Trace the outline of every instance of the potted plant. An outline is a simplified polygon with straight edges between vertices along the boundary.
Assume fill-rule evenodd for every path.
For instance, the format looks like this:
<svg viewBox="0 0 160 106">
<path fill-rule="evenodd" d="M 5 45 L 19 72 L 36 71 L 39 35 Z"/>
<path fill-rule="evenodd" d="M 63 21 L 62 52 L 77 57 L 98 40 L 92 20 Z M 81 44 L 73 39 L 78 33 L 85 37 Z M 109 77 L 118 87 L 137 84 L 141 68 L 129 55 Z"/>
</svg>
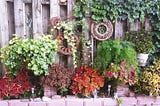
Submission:
<svg viewBox="0 0 160 106">
<path fill-rule="evenodd" d="M 11 44 L 8 46 L 4 46 L 6 47 L 1 48 L 0 53 L 1 58 L 3 63 L 5 64 L 12 74 L 16 75 L 19 72 L 15 70 L 19 70 L 21 67 L 25 67 L 27 69 L 31 70 L 34 74 L 34 75 L 39 76 L 43 74 L 47 75 L 48 73 L 48 66 L 54 62 L 54 58 L 53 57 L 57 51 L 57 41 L 56 41 L 52 39 L 52 35 L 44 35 L 37 39 L 23 39 L 17 36 L 15 36 L 9 43 Z"/>
<path fill-rule="evenodd" d="M 29 92 L 32 86 L 32 85 L 29 78 L 29 70 L 23 69 L 24 68 L 20 69 L 17 75 L 18 76 L 15 76 L 10 73 L 6 73 L 4 77 L 2 78 L 0 78 L 0 99 L 3 98 L 1 99 L 6 99 L 21 98 L 23 97 L 24 99 L 25 97 L 30 98 L 31 96 L 31 94 Z"/>
<path fill-rule="evenodd" d="M 103 72 L 103 74 L 107 80 L 107 81 L 111 82 L 111 80 L 113 85 L 113 82 L 116 87 L 117 92 L 118 96 L 128 96 L 129 86 L 131 86 L 138 80 L 136 80 L 138 75 L 137 71 L 132 67 L 134 66 L 129 66 L 126 62 L 125 60 L 123 61 L 118 64 L 111 63 L 107 69 L 105 69 L 107 70 Z"/>
<path fill-rule="evenodd" d="M 87 97 L 93 95 L 94 91 L 97 89 L 97 90 L 101 88 L 99 87 L 103 87 L 104 83 L 104 78 L 102 75 L 101 77 L 99 71 L 94 69 L 95 68 L 91 68 L 87 66 L 83 66 L 81 67 L 77 70 L 75 74 L 72 78 L 72 84 L 70 88 L 73 94 L 81 95 Z"/>
<path fill-rule="evenodd" d="M 44 96 L 51 97 L 57 94 L 57 90 L 58 91 L 63 94 L 65 93 L 63 92 L 68 90 L 66 89 L 68 89 L 71 82 L 71 78 L 74 72 L 74 70 L 72 69 L 69 70 L 58 64 L 51 64 L 53 65 L 49 66 L 49 75 L 44 76 L 46 75 L 41 76 L 41 84 L 44 88 Z"/>
<path fill-rule="evenodd" d="M 139 62 L 141 66 L 145 66 L 147 63 L 148 55 L 151 51 L 152 50 L 154 49 L 154 46 L 152 42 L 152 36 L 151 32 L 148 32 L 143 30 L 141 31 L 135 31 L 127 32 L 125 35 L 124 39 L 133 43 L 134 45 L 134 47 L 136 51 L 138 54 L 138 56 L 137 56 L 139 60 Z"/>
<path fill-rule="evenodd" d="M 99 44 L 98 45 L 95 58 L 94 61 L 94 66 L 95 68 L 99 68 L 102 72 L 103 74 L 103 71 L 107 71 L 106 70 L 109 66 L 111 63 L 118 64 L 122 61 L 125 60 L 127 65 L 132 66 L 137 70 L 138 70 L 138 65 L 137 56 L 136 58 L 137 54 L 136 52 L 133 48 L 133 46 L 130 42 L 117 40 L 109 40 L 102 42 Z"/>
<path fill-rule="evenodd" d="M 160 96 L 160 84 L 159 86 L 160 82 L 160 60 L 156 60 L 155 62 L 154 60 L 154 64 L 150 66 L 145 68 L 143 72 L 140 76 L 138 80 L 133 86 L 134 87 L 132 87 L 134 91 L 138 94 L 144 94 L 150 96 Z"/>
</svg>

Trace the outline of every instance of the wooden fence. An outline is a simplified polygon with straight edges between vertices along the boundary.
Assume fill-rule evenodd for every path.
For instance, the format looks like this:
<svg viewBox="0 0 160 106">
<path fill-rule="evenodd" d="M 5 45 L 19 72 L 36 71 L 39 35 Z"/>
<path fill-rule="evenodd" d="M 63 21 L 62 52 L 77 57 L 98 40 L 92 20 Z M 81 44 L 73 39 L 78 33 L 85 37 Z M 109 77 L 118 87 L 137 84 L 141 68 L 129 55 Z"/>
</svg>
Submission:
<svg viewBox="0 0 160 106">
<path fill-rule="evenodd" d="M 24 38 L 36 38 L 40 35 L 47 32 L 49 21 L 52 17 L 58 16 L 71 19 L 72 16 L 73 18 L 73 7 L 75 3 L 76 0 L 67 0 L 67 3 L 62 4 L 58 2 L 60 1 L 58 0 L 0 0 L 0 48 L 4 46 L 4 45 L 8 45 L 9 40 L 12 38 L 12 34 L 16 34 Z M 128 23 L 126 22 L 128 21 L 119 21 L 117 19 L 114 25 L 114 38 L 116 39 L 122 37 L 123 33 L 127 31 L 128 30 L 141 30 L 141 23 L 137 22 L 136 21 L 134 26 L 130 28 Z M 62 56 L 62 63 L 64 66 L 67 62 L 67 65 L 72 64 L 71 57 L 72 56 Z M 86 39 L 91 39 L 89 40 L 95 41 L 90 35 L 90 30 L 86 31 Z M 151 29 L 148 18 L 147 20 L 146 18 L 145 26 L 146 30 Z M 0 72 L 2 75 L 5 71 L 2 71 L 2 65 L 0 65 Z M 87 19 L 85 20 L 89 23 L 87 24 L 90 25 L 89 21 L 87 21 L 91 19 Z M 93 55 L 92 53 L 92 57 L 93 59 Z M 59 57 L 57 56 L 57 58 L 61 58 Z M 94 49 L 95 48 L 91 49 L 94 50 Z"/>
</svg>

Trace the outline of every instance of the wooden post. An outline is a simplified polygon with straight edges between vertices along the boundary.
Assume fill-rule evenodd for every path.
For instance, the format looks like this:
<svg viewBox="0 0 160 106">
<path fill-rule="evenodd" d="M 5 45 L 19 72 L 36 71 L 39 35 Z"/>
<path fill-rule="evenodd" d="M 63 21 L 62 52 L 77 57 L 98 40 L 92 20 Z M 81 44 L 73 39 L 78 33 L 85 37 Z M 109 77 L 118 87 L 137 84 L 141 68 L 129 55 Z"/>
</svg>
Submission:
<svg viewBox="0 0 160 106">
<path fill-rule="evenodd" d="M 59 0 L 50 0 L 50 19 L 53 17 L 60 17 L 60 7 L 58 3 L 59 3 Z M 60 59 L 58 58 L 60 58 L 59 54 L 57 54 L 53 57 L 55 58 L 55 62 L 58 63 L 59 63 Z"/>
<path fill-rule="evenodd" d="M 74 14 L 73 16 L 73 8 L 75 4 L 76 1 L 74 0 L 68 0 L 67 3 L 67 15 L 68 21 L 74 21 L 73 18 Z M 72 56 L 68 56 L 68 66 L 69 68 L 73 67 L 73 60 Z M 73 35 L 76 36 L 78 35 Z"/>
<path fill-rule="evenodd" d="M 146 17 L 145 20 L 145 30 L 147 31 L 151 31 L 152 29 L 149 17 Z"/>
<path fill-rule="evenodd" d="M 32 12 L 32 4 L 30 3 L 26 3 L 25 6 L 25 33 L 26 33 L 25 37 L 28 38 L 33 38 L 33 25 Z"/>
<path fill-rule="evenodd" d="M 84 47 L 82 48 L 83 50 L 83 61 L 84 65 L 89 65 L 90 64 L 92 60 L 91 59 L 91 51 L 90 53 L 91 49 L 90 51 L 91 48 Z M 84 36 L 86 40 L 90 40 L 90 28 L 91 22 L 89 14 L 88 15 L 85 19 L 85 22 L 87 26 L 87 30 L 86 28 L 84 35 L 85 34 Z M 94 45 L 93 43 L 92 46 Z M 83 26 L 82 25 L 82 27 L 83 27 Z M 84 28 L 83 29 L 84 31 Z"/>
<path fill-rule="evenodd" d="M 32 8 L 33 12 L 32 10 L 33 20 L 33 38 L 37 38 L 43 33 L 42 22 L 42 7 L 41 0 L 32 0 Z"/>
<path fill-rule="evenodd" d="M 24 4 L 22 0 L 14 0 L 14 8 L 15 22 L 15 33 L 19 36 L 24 37 L 25 34 L 24 21 L 25 23 L 24 18 L 25 20 L 24 11 Z"/>
<path fill-rule="evenodd" d="M 0 20 L 0 48 L 6 45 L 8 45 L 9 40 L 8 31 L 8 20 L 6 12 L 7 14 L 7 2 L 4 1 L 6 0 L 0 0 L 0 12 L 1 10 L 0 17 L 1 17 Z M 1 73 L 0 77 L 2 75 L 4 75 L 5 71 L 6 71 L 2 65 L 0 65 L 0 75 Z"/>
<path fill-rule="evenodd" d="M 123 35 L 125 32 L 124 26 L 124 22 L 120 20 L 116 19 L 115 26 L 115 34 L 114 38 L 116 39 L 120 39 L 123 38 Z"/>
<path fill-rule="evenodd" d="M 140 21 L 136 20 L 133 26 L 130 26 L 130 31 L 140 31 L 142 29 L 142 25 Z"/>
<path fill-rule="evenodd" d="M 60 16 L 60 11 L 59 0 L 50 0 L 50 18 Z"/>
</svg>

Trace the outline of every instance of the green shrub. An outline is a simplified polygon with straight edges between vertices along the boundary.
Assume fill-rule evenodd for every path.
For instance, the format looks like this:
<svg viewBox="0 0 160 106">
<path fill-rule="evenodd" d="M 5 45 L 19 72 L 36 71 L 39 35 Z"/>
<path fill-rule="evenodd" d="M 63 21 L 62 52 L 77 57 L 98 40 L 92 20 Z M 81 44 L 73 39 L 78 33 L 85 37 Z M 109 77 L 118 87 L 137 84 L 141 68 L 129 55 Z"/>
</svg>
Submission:
<svg viewBox="0 0 160 106">
<path fill-rule="evenodd" d="M 49 36 L 43 36 L 37 39 L 23 39 L 19 37 L 15 37 L 10 41 L 10 45 L 5 47 L 1 48 L 0 52 L 2 61 L 9 69 L 14 75 L 16 75 L 18 71 L 21 67 L 25 67 L 28 69 L 32 70 L 34 73 L 34 74 L 38 76 L 42 74 L 48 74 L 48 66 L 54 62 L 54 57 L 53 57 L 56 52 L 57 52 L 57 48 L 56 41 L 53 41 L 51 35 Z"/>
</svg>

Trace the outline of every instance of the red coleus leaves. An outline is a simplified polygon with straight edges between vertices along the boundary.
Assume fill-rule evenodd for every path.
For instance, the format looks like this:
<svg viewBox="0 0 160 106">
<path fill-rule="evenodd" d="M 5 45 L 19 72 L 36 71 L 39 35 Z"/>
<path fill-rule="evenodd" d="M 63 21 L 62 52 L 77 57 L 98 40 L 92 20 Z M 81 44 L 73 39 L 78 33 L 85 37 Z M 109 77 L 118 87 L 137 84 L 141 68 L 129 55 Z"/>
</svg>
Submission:
<svg viewBox="0 0 160 106">
<path fill-rule="evenodd" d="M 22 69 L 21 69 L 18 74 L 15 78 L 9 74 L 7 73 L 4 77 L 0 79 L 0 98 L 8 97 L 9 99 L 12 95 L 13 96 L 16 98 L 18 98 L 19 94 L 24 94 L 24 92 L 29 90 L 31 87 L 31 83 L 29 81 L 28 74 L 28 70 Z"/>
<path fill-rule="evenodd" d="M 75 94 L 81 94 L 86 96 L 87 95 L 93 94 L 93 93 L 95 89 L 100 89 L 98 88 L 103 87 L 104 83 L 104 77 L 103 77 L 99 75 L 99 71 L 89 67 L 85 66 L 84 67 L 80 67 L 76 72 L 73 78 L 72 77 L 73 82 L 71 86 L 72 93 Z"/>
</svg>

